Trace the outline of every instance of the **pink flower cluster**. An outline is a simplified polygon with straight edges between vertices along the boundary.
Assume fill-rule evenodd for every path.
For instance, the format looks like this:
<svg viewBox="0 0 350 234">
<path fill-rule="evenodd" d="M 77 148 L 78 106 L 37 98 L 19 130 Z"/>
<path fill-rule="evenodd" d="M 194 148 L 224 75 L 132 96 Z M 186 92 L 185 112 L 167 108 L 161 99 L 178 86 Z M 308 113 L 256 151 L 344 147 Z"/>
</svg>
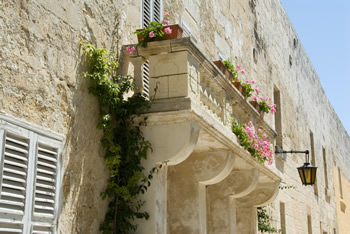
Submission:
<svg viewBox="0 0 350 234">
<path fill-rule="evenodd" d="M 166 34 L 170 34 L 172 33 L 172 29 L 170 27 L 166 27 L 164 30 L 164 31 Z M 164 19 L 163 18 L 162 23 L 163 25 L 168 26 L 169 22 L 168 20 Z M 149 38 L 152 38 L 156 36 L 157 35 L 153 32 L 155 31 L 151 31 L 149 34 Z M 171 15 L 167 12 L 165 12 L 164 17 L 170 16 Z"/>
<path fill-rule="evenodd" d="M 135 47 L 133 47 L 127 46 L 126 49 L 129 54 L 131 54 L 135 51 Z"/>
<path fill-rule="evenodd" d="M 265 132 L 262 136 L 258 136 L 258 135 L 254 133 L 254 128 L 253 124 L 250 120 L 247 125 L 245 123 L 243 131 L 248 134 L 248 139 L 251 145 L 251 148 L 256 150 L 256 151 L 263 160 L 268 161 L 268 165 L 272 165 L 273 150 L 271 149 L 272 145 L 267 139 Z M 258 133 L 262 134 L 261 133 L 261 129 L 258 129 Z"/>
<path fill-rule="evenodd" d="M 245 69 L 242 69 L 242 66 L 238 64 L 237 66 L 236 64 L 236 68 L 237 74 L 240 73 L 243 75 L 246 73 Z M 240 78 L 238 76 L 237 81 L 240 82 Z M 248 80 L 246 80 L 246 83 L 250 83 L 250 81 Z"/>
<path fill-rule="evenodd" d="M 272 98 L 271 97 L 267 98 L 261 97 L 260 98 L 259 104 L 260 102 L 264 102 L 266 106 L 270 108 L 271 115 L 272 113 L 273 115 L 276 111 L 276 109 L 277 105 L 275 104 L 271 104 L 271 105 L 267 102 L 272 100 Z M 255 90 L 255 91 L 258 96 L 260 92 L 260 91 L 257 87 Z M 258 101 L 258 97 L 256 96 L 252 96 L 252 98 L 253 100 Z"/>
</svg>

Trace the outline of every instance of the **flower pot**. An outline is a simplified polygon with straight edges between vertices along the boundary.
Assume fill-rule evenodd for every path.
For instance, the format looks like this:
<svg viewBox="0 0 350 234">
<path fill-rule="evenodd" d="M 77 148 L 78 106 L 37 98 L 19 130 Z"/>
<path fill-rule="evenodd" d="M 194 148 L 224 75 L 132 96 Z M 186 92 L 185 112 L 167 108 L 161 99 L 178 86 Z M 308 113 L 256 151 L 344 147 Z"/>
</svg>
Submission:
<svg viewBox="0 0 350 234">
<path fill-rule="evenodd" d="M 240 93 L 244 96 L 246 95 L 244 95 L 245 93 L 245 89 L 241 84 L 240 82 L 232 82 L 232 83 Z"/>
<path fill-rule="evenodd" d="M 221 60 L 217 60 L 219 61 L 215 61 L 213 62 L 225 76 L 230 82 L 234 79 L 233 78 L 232 74 L 225 66 Z"/>
<path fill-rule="evenodd" d="M 260 112 L 260 106 L 258 102 L 254 100 L 255 101 L 249 101 L 249 102 L 260 114 L 261 110 Z"/>
<path fill-rule="evenodd" d="M 262 111 L 258 102 L 254 100 L 255 101 L 249 101 L 249 102 L 259 113 L 261 117 L 264 117 L 265 113 L 265 112 Z"/>
<path fill-rule="evenodd" d="M 153 38 L 147 38 L 146 42 L 147 41 L 148 42 L 160 40 L 168 40 L 173 39 L 182 38 L 183 30 L 178 24 L 173 25 L 165 26 L 163 28 L 163 32 L 165 28 L 170 27 L 170 28 L 172 31 L 172 33 L 170 34 L 165 34 L 165 37 L 163 39 L 159 39 L 155 37 Z M 138 42 L 143 38 L 143 35 L 141 34 L 137 34 Z M 139 29 L 135 31 L 141 31 L 144 29 Z"/>
</svg>

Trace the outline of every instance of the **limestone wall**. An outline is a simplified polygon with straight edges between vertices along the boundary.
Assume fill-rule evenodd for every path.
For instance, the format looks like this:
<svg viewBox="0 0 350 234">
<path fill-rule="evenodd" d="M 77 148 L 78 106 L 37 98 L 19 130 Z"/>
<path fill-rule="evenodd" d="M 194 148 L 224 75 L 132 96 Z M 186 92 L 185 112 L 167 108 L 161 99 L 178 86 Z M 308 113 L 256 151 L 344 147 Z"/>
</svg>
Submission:
<svg viewBox="0 0 350 234">
<path fill-rule="evenodd" d="M 98 116 L 98 106 L 95 98 L 88 93 L 87 82 L 81 79 L 81 74 L 87 68 L 83 65 L 79 42 L 83 39 L 88 39 L 100 47 L 105 47 L 111 50 L 118 49 L 118 45 L 136 43 L 136 36 L 132 33 L 140 24 L 140 0 L 96 1 L 91 0 L 71 1 L 67 0 L 55 1 L 38 0 L 34 1 L 0 1 L 0 110 L 10 115 L 52 130 L 65 136 L 64 163 L 64 184 L 62 185 L 64 197 L 59 224 L 61 233 L 97 233 L 98 226 L 104 215 L 106 203 L 99 198 L 107 176 L 104 165 L 102 149 L 99 144 L 101 133 L 95 128 Z M 307 214 L 312 216 L 312 229 L 316 234 L 320 229 L 331 232 L 336 226 L 336 206 L 333 188 L 333 171 L 331 166 L 335 163 L 342 169 L 346 178 L 350 179 L 350 161 L 345 159 L 350 153 L 350 139 L 324 93 L 317 75 L 279 0 L 258 1 L 254 0 L 210 0 L 206 1 L 194 0 L 163 0 L 164 10 L 171 13 L 171 22 L 178 23 L 184 20 L 198 41 L 198 46 L 211 60 L 218 60 L 218 53 L 243 65 L 247 71 L 247 77 L 256 80 L 264 95 L 272 97 L 274 85 L 281 91 L 283 149 L 310 150 L 310 130 L 314 136 L 318 184 L 316 196 L 313 188 L 301 186 L 296 169 L 304 163 L 303 155 L 288 155 L 286 162 L 281 161 L 280 168 L 283 174 L 283 180 L 289 185 L 296 185 L 295 189 L 281 191 L 278 197 L 271 207 L 275 226 L 279 228 L 280 219 L 279 210 L 280 201 L 286 204 L 287 233 L 304 233 L 307 228 Z M 323 146 L 326 152 L 329 198 L 326 197 L 324 177 Z M 271 115 L 267 120 L 270 125 L 274 127 L 274 119 Z"/>
<path fill-rule="evenodd" d="M 350 153 L 350 139 L 326 96 L 316 72 L 304 49 L 279 0 L 260 1 L 252 0 L 229 0 L 206 1 L 165 1 L 165 11 L 171 12 L 174 16 L 174 21 L 184 19 L 188 25 L 194 26 L 192 32 L 198 40 L 199 47 L 213 60 L 218 60 L 218 53 L 244 66 L 248 72 L 247 78 L 258 80 L 258 85 L 266 96 L 273 97 L 274 86 L 280 90 L 281 96 L 283 148 L 287 150 L 292 149 L 303 150 L 307 149 L 311 150 L 310 131 L 314 134 L 314 145 L 315 163 L 318 168 L 316 193 L 312 187 L 302 187 L 296 168 L 304 163 L 304 155 L 288 155 L 285 162 L 278 160 L 283 165 L 278 165 L 283 175 L 283 180 L 288 185 L 296 185 L 295 189 L 283 190 L 271 207 L 275 227 L 280 228 L 280 202 L 285 202 L 287 233 L 305 233 L 308 227 L 307 215 L 311 216 L 313 232 L 323 231 L 333 233 L 333 229 L 337 227 L 332 166 L 335 163 L 340 166 L 346 177 L 350 179 L 350 161 L 346 158 Z M 325 181 L 325 166 L 323 158 L 323 147 L 325 152 L 328 190 Z M 267 121 L 274 127 L 274 118 L 270 117 Z"/>
<path fill-rule="evenodd" d="M 119 37 L 125 43 L 135 39 L 132 33 L 139 24 L 139 1 L 72 1 L 68 0 L 52 1 L 43 0 L 33 1 L 16 0 L 12 1 L 0 1 L 0 111 L 12 116 L 65 135 L 64 162 L 64 182 L 62 186 L 63 194 L 59 224 L 60 233 L 98 233 L 99 224 L 104 217 L 107 203 L 101 200 L 100 194 L 104 189 L 107 176 L 106 170 L 103 160 L 103 151 L 100 145 L 101 132 L 96 127 L 99 109 L 96 99 L 88 93 L 88 83 L 82 79 L 82 74 L 86 69 L 82 60 L 82 54 L 78 44 L 82 40 L 87 39 L 101 47 L 112 49 L 117 48 Z"/>
</svg>

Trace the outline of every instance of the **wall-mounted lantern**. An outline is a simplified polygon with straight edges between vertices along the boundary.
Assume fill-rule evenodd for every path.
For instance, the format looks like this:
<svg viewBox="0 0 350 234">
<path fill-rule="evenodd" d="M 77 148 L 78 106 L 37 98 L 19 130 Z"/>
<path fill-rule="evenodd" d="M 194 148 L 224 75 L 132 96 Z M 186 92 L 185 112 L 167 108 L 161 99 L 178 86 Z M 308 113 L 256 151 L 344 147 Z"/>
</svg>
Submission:
<svg viewBox="0 0 350 234">
<path fill-rule="evenodd" d="M 312 166 L 309 161 L 309 150 L 301 151 L 297 151 L 293 150 L 287 151 L 281 150 L 283 151 L 277 150 L 279 151 L 276 150 L 275 154 L 292 153 L 304 153 L 305 155 L 306 161 L 303 166 L 297 168 L 297 169 L 303 185 L 314 185 L 316 177 L 316 175 L 317 167 Z"/>
</svg>

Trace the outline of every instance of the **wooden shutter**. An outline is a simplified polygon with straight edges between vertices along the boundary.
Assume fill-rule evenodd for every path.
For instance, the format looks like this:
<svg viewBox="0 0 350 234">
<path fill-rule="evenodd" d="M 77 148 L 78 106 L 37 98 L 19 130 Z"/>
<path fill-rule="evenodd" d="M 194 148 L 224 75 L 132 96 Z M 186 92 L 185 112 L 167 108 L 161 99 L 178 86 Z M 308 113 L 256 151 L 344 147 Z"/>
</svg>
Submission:
<svg viewBox="0 0 350 234">
<path fill-rule="evenodd" d="M 56 232 L 54 232 L 54 228 L 53 226 L 49 226 L 38 224 L 36 224 L 32 226 L 31 230 L 31 234 L 52 234 Z"/>
<path fill-rule="evenodd" d="M 19 214 L 24 216 L 24 211 L 26 199 L 26 187 L 27 181 L 28 163 L 29 141 L 28 139 L 22 138 L 8 132 L 5 132 L 3 154 L 2 161 L 1 163 L 2 167 L 0 192 L 0 209 L 2 212 Z"/>
<path fill-rule="evenodd" d="M 152 21 L 159 21 L 162 19 L 161 12 L 162 12 L 161 7 L 162 7 L 161 0 L 143 0 L 142 3 L 142 28 L 144 28 L 148 26 L 151 22 Z M 150 81 L 149 80 L 149 61 L 147 60 L 145 64 L 144 64 L 142 68 L 142 72 L 143 86 L 144 84 L 143 91 L 143 95 L 148 98 L 149 98 Z"/>
<path fill-rule="evenodd" d="M 34 202 L 33 215 L 38 217 L 42 217 L 53 218 L 55 214 L 56 185 L 57 175 L 57 169 L 58 149 L 45 145 L 41 143 L 38 143 L 37 148 L 36 157 L 34 187 Z"/>
<path fill-rule="evenodd" d="M 0 220 L 0 232 L 1 234 L 4 233 L 23 233 L 23 224 L 20 222 L 15 222 L 11 220 Z"/>
<path fill-rule="evenodd" d="M 162 18 L 161 13 L 162 12 L 161 7 L 161 0 L 154 0 L 153 5 L 153 21 L 161 21 Z"/>
</svg>

